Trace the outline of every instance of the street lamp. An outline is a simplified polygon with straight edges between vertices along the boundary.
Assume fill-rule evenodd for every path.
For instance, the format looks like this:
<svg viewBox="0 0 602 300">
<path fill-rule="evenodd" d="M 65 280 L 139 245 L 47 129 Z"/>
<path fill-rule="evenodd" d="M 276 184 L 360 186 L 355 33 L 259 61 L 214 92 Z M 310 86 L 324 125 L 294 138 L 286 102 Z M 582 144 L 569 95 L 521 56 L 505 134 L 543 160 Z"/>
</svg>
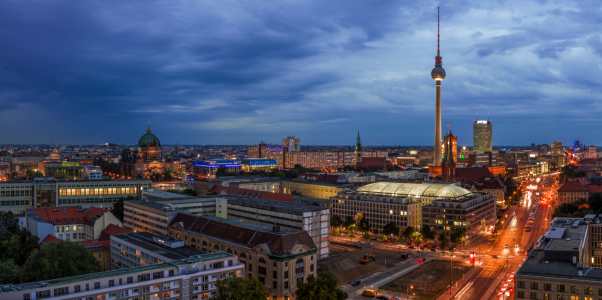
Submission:
<svg viewBox="0 0 602 300">
<path fill-rule="evenodd" d="M 453 252 L 451 252 L 450 255 L 450 296 L 452 293 L 452 265 L 453 259 L 452 261 L 453 256 Z"/>
<path fill-rule="evenodd" d="M 409 292 L 409 289 L 412 289 L 413 291 L 413 285 L 409 286 L 410 287 L 406 286 L 407 287 L 406 291 L 407 289 L 406 296 L 407 294 L 407 298 L 408 300 L 410 296 Z"/>
</svg>

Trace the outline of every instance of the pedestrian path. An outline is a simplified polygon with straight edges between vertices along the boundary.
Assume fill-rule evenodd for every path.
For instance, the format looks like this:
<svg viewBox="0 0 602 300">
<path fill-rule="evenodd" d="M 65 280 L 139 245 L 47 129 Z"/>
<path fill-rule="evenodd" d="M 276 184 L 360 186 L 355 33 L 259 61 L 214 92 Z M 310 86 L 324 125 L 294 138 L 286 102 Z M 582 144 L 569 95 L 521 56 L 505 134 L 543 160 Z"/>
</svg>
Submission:
<svg viewBox="0 0 602 300">
<path fill-rule="evenodd" d="M 465 288 L 469 288 L 472 284 L 471 280 L 483 269 L 476 267 L 470 270 L 464 274 L 464 278 L 457 281 L 452 286 L 451 292 L 450 294 L 449 289 L 436 299 L 440 300 L 461 299 L 463 298 L 459 297 L 453 298 L 458 292 L 462 293 Z"/>
</svg>

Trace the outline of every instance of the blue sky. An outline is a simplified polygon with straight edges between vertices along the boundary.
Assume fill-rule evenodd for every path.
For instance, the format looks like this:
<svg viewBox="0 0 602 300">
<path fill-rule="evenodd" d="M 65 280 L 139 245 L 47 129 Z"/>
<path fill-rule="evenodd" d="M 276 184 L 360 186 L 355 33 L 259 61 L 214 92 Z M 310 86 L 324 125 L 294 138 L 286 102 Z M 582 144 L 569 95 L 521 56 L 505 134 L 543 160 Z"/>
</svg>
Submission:
<svg viewBox="0 0 602 300">
<path fill-rule="evenodd" d="M 288 135 L 296 135 L 304 145 L 353 144 L 358 130 L 367 145 L 433 145 L 435 86 L 430 74 L 436 53 L 437 5 L 441 3 L 441 53 L 447 76 L 442 85 L 442 124 L 451 123 L 460 145 L 472 145 L 472 123 L 477 113 L 482 120 L 489 113 L 493 123 L 493 145 L 524 145 L 562 140 L 566 145 L 578 138 L 587 145 L 602 145 L 600 112 L 602 37 L 599 31 L 602 12 L 598 1 L 367 1 L 342 0 L 322 1 L 53 1 L 6 0 L 0 3 L 0 143 L 135 143 L 145 131 L 148 121 L 163 144 L 255 144 L 261 141 L 276 143 Z"/>
</svg>

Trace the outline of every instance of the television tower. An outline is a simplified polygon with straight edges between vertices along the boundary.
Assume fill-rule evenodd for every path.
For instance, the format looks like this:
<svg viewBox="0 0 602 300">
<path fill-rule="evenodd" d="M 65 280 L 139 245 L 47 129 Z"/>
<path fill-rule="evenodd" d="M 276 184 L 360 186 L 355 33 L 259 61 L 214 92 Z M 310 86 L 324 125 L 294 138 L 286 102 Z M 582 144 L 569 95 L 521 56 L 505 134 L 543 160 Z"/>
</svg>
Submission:
<svg viewBox="0 0 602 300">
<path fill-rule="evenodd" d="M 434 166 L 441 166 L 442 158 L 442 144 L 441 121 L 441 83 L 446 75 L 445 71 L 442 67 L 442 57 L 440 56 L 439 39 L 439 5 L 438 8 L 438 36 L 437 55 L 435 58 L 436 63 L 434 68 L 431 73 L 432 78 L 436 83 L 436 113 L 435 134 L 434 157 Z"/>
</svg>

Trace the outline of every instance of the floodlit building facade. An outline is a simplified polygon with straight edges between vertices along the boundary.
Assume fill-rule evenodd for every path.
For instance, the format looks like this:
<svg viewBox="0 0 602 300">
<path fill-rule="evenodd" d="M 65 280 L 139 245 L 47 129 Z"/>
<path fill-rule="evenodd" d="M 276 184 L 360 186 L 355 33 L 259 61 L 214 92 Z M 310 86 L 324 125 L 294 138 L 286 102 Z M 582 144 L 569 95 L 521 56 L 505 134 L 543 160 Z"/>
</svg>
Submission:
<svg viewBox="0 0 602 300">
<path fill-rule="evenodd" d="M 480 120 L 474 121 L 473 128 L 473 152 L 475 153 L 492 152 L 492 124 L 490 120 Z"/>
</svg>

